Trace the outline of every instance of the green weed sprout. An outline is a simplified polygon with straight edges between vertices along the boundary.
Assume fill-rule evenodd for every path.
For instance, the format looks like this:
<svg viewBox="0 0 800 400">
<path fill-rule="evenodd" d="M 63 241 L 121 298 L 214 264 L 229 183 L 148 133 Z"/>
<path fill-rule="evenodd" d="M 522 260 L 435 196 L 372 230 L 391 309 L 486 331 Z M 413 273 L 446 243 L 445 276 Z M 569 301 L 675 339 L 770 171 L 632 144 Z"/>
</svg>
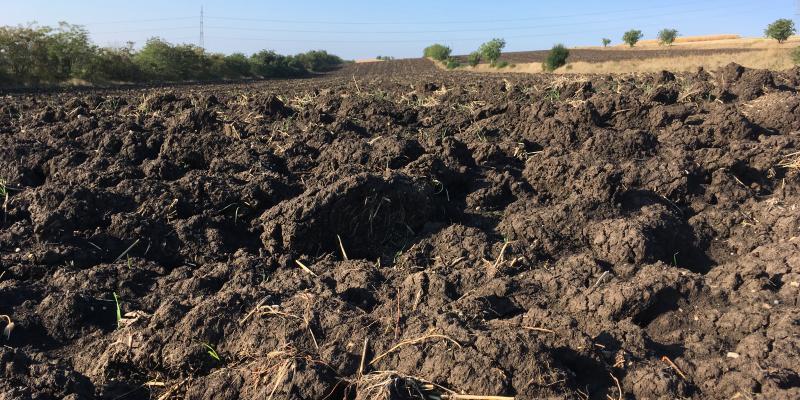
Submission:
<svg viewBox="0 0 800 400">
<path fill-rule="evenodd" d="M 204 343 L 200 343 L 209 351 L 206 352 L 210 355 L 209 356 L 216 360 L 216 361 L 221 362 L 221 358 L 215 349 L 207 343 L 203 342 Z"/>
<path fill-rule="evenodd" d="M 122 317 L 120 304 L 118 296 L 115 291 L 114 293 L 113 291 L 114 302 L 115 301 L 116 310 L 116 314 L 117 328 L 119 329 L 121 326 Z"/>
</svg>

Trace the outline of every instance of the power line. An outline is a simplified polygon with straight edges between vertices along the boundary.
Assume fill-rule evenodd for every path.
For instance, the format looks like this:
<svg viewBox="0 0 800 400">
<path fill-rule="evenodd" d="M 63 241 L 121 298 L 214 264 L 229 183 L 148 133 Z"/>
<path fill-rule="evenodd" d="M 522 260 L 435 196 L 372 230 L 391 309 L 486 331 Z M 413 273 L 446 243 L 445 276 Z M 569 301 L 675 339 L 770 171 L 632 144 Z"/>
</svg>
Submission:
<svg viewBox="0 0 800 400">
<path fill-rule="evenodd" d="M 417 34 L 444 33 L 473 32 L 497 32 L 508 31 L 531 30 L 546 28 L 560 27 L 583 26 L 590 24 L 617 22 L 623 20 L 628 20 L 632 17 L 620 18 L 601 20 L 554 24 L 519 27 L 508 27 L 472 29 L 428 30 L 384 31 L 346 31 L 324 30 L 286 29 L 260 28 L 237 27 L 225 26 L 208 26 L 211 29 L 249 31 L 268 32 L 301 33 L 340 34 Z M 637 16 L 633 18 L 639 19 L 678 15 L 691 14 L 708 11 L 716 11 L 718 8 L 707 8 L 703 9 L 686 10 L 672 13 L 665 13 Z M 748 3 L 737 3 L 734 5 L 743 5 Z"/>
<path fill-rule="evenodd" d="M 189 17 L 177 17 L 165 18 L 143 19 L 122 20 L 110 21 L 88 22 L 78 23 L 75 25 L 83 25 L 87 26 L 96 25 L 122 24 L 129 23 L 154 22 L 176 21 L 185 20 L 194 20 L 198 17 L 194 16 Z"/>
<path fill-rule="evenodd" d="M 374 21 L 332 21 L 310 20 L 291 20 L 279 19 L 251 18 L 212 16 L 208 16 L 209 19 L 262 22 L 297 24 L 315 24 L 338 25 L 428 25 L 461 24 L 498 23 L 513 22 L 519 22 L 565 18 L 571 18 L 585 16 L 591 16 L 643 11 L 650 11 L 656 9 L 671 9 L 683 5 L 692 5 L 697 4 L 697 1 L 686 1 L 662 6 L 655 6 L 643 8 L 604 11 L 566 15 L 548 16 L 508 19 L 459 20 L 441 21 L 384 21 L 380 22 Z M 712 10 L 720 9 L 718 6 Z M 727 2 L 724 5 L 729 6 Z"/>
<path fill-rule="evenodd" d="M 126 33 L 149 32 L 175 31 L 182 30 L 194 30 L 198 28 L 195 26 L 181 26 L 183 27 L 178 27 L 150 29 L 139 29 L 116 31 L 110 31 L 92 32 L 89 33 L 93 34 L 109 34 Z"/>
<path fill-rule="evenodd" d="M 485 40 L 487 37 L 457 38 L 437 38 L 390 40 L 319 40 L 297 39 L 262 38 L 248 37 L 209 36 L 214 39 L 277 42 L 302 43 L 350 44 L 367 43 L 428 43 L 438 40 L 444 42 L 460 42 Z M 589 31 L 584 30 L 576 31 L 531 34 L 504 36 L 505 39 L 516 39 L 550 37 L 559 37 L 579 35 L 590 33 L 604 33 L 611 29 L 625 29 L 630 26 L 617 25 L 612 27 L 604 27 Z M 755 10 L 750 9 L 724 13 L 717 13 L 711 17 L 703 16 L 698 16 L 695 18 L 713 18 L 726 17 Z M 657 29 L 661 27 L 654 24 L 643 26 L 639 28 L 648 29 Z"/>
</svg>

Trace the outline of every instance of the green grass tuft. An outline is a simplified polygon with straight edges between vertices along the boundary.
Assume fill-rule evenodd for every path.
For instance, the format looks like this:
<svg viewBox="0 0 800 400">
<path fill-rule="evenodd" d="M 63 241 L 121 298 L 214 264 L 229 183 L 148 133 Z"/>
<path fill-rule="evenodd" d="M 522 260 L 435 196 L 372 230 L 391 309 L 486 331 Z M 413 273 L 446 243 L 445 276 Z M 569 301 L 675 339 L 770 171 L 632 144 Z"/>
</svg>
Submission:
<svg viewBox="0 0 800 400">
<path fill-rule="evenodd" d="M 115 291 L 114 293 L 113 291 L 114 302 L 115 300 L 116 312 L 116 316 L 117 328 L 119 329 L 121 326 L 122 316 L 120 304 L 118 296 Z"/>
<path fill-rule="evenodd" d="M 216 360 L 216 361 L 221 362 L 221 358 L 215 349 L 207 343 L 203 342 L 202 345 L 207 348 L 209 356 Z"/>
</svg>

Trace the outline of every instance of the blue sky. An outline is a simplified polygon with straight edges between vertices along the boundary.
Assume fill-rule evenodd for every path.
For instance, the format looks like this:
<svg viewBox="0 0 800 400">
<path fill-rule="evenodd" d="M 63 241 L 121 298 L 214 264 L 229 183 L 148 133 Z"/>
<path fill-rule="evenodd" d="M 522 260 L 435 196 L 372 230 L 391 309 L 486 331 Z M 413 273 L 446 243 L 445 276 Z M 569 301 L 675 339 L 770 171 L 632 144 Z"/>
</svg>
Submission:
<svg viewBox="0 0 800 400">
<path fill-rule="evenodd" d="M 735 33 L 747 36 L 761 36 L 766 25 L 778 18 L 799 18 L 798 0 L 776 0 L 638 1 L 628 0 L 606 1 L 517 1 L 485 0 L 477 1 L 433 0 L 369 1 L 365 0 L 315 1 L 180 0 L 174 1 L 140 0 L 136 1 L 100 0 L 82 1 L 0 0 L 0 25 L 16 25 L 34 21 L 46 25 L 54 25 L 61 21 L 85 25 L 98 45 L 121 45 L 130 40 L 141 46 L 148 37 L 159 36 L 175 43 L 197 43 L 199 39 L 200 7 L 204 7 L 205 47 L 210 51 L 251 53 L 261 49 L 272 49 L 282 53 L 294 53 L 311 49 L 324 49 L 351 59 L 388 55 L 398 57 L 417 57 L 428 43 L 440 42 L 451 46 L 456 54 L 466 54 L 485 41 L 497 36 L 507 40 L 507 51 L 544 49 L 560 42 L 568 46 L 597 45 L 604 36 L 618 43 L 623 32 L 631 28 L 641 29 L 647 38 L 653 38 L 659 29 L 667 27 L 678 29 L 681 35 Z"/>
</svg>

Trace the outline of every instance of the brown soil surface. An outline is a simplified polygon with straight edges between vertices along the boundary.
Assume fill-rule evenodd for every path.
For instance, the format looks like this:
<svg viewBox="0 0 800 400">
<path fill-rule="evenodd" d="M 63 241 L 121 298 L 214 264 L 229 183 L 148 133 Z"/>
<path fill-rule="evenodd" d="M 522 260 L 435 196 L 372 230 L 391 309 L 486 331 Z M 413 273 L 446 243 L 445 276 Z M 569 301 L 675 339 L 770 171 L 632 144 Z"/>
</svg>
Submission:
<svg viewBox="0 0 800 400">
<path fill-rule="evenodd" d="M 0 399 L 239 399 L 437 399 L 453 393 L 512 396 L 518 399 L 800 398 L 800 173 L 787 165 L 800 147 L 800 68 L 779 73 L 729 66 L 717 73 L 563 78 L 549 75 L 486 75 L 440 72 L 424 59 L 352 65 L 330 76 L 311 80 L 0 97 L 0 173 L 10 193 L 0 220 L 0 315 L 7 335 L 0 337 Z"/>
</svg>

